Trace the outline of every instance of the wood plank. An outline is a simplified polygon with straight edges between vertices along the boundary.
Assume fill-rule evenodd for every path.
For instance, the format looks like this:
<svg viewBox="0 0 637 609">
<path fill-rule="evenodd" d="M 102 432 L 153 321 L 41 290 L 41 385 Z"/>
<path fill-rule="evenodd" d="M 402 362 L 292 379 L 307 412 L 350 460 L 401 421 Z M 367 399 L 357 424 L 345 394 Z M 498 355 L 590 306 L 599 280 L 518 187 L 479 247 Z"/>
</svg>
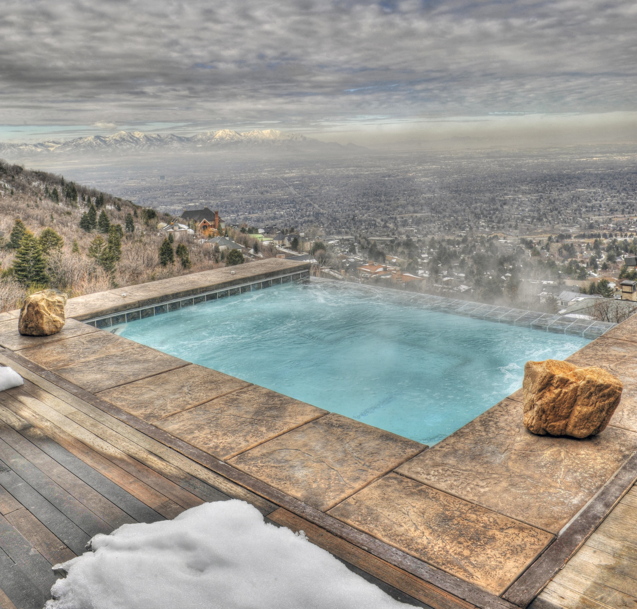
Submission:
<svg viewBox="0 0 637 609">
<path fill-rule="evenodd" d="M 11 408 L 11 404 L 8 400 L 13 399 L 47 420 L 122 469 L 139 480 L 143 480 L 146 485 L 183 508 L 180 512 L 191 507 L 202 504 L 201 500 L 132 458 L 110 444 L 102 440 L 73 421 L 26 393 L 13 389 L 0 396 L 0 401 Z"/>
<path fill-rule="evenodd" d="M 613 539 L 600 532 L 599 528 L 587 541 L 585 545 L 592 548 L 601 550 L 615 556 L 619 555 L 625 560 L 631 560 L 637 565 L 637 545 L 627 541 Z"/>
<path fill-rule="evenodd" d="M 612 581 L 605 579 L 609 572 L 599 573 L 592 579 L 575 568 L 569 568 L 560 572 L 553 581 L 560 585 L 595 601 L 613 608 L 617 607 L 637 609 L 637 599 L 634 595 L 615 588 Z M 634 581 L 633 579 L 632 590 L 637 591 Z"/>
<path fill-rule="evenodd" d="M 175 502 L 166 504 L 166 498 L 144 483 L 81 442 L 43 417 L 32 411 L 17 400 L 5 401 L 5 405 L 18 414 L 29 421 L 32 425 L 44 430 L 47 435 L 95 470 L 99 472 L 164 517 L 171 519 L 183 511 Z M 0 393 L 0 402 L 4 399 Z"/>
<path fill-rule="evenodd" d="M 297 516 L 286 510 L 280 508 L 268 516 L 269 519 L 296 532 L 302 530 L 311 542 L 345 561 L 359 568 L 369 574 L 435 609 L 472 609 L 476 606 L 456 598 L 425 582 L 366 552 L 360 548 Z"/>
<path fill-rule="evenodd" d="M 556 575 L 555 579 L 558 583 L 565 584 L 564 579 L 575 574 L 580 577 L 584 577 L 590 582 L 601 582 L 608 587 L 630 596 L 637 602 L 637 564 L 629 560 L 621 560 L 621 557 L 615 557 L 603 551 L 584 546 L 579 551 L 569 562 L 565 569 Z"/>
<path fill-rule="evenodd" d="M 8 472 L 0 472 L 0 482 L 18 501 L 53 533 L 78 555 L 82 553 L 91 537 L 32 488 L 13 472 Z"/>
<path fill-rule="evenodd" d="M 7 520 L 52 566 L 70 560 L 77 555 L 51 532 L 24 507 L 6 516 Z"/>
<path fill-rule="evenodd" d="M 605 605 L 558 584 L 550 582 L 542 593 L 542 598 L 552 603 L 561 609 L 617 609 Z"/>
<path fill-rule="evenodd" d="M 27 576 L 39 590 L 45 594 L 49 593 L 51 587 L 56 579 L 50 564 L 4 517 L 0 516 L 0 547 Z"/>
<path fill-rule="evenodd" d="M 614 477 L 607 483 L 580 514 L 561 535 L 530 568 L 525 571 L 502 597 L 520 607 L 527 607 L 546 585 L 593 532 L 619 501 L 630 489 L 637 478 L 637 454 L 633 454 L 618 471 Z"/>
<path fill-rule="evenodd" d="M 164 517 L 92 467 L 37 429 L 32 427 L 21 433 L 39 448 L 98 492 L 131 517 L 134 521 L 147 523 L 164 520 Z"/>
<path fill-rule="evenodd" d="M 0 438 L 52 480 L 98 517 L 115 529 L 123 524 L 135 522 L 132 518 L 113 504 L 58 463 L 17 432 L 0 425 Z"/>
<path fill-rule="evenodd" d="M 0 486 L 0 514 L 6 515 L 16 510 L 21 508 L 22 506 L 7 490 Z"/>
<path fill-rule="evenodd" d="M 181 453 L 186 457 L 275 504 L 279 505 L 338 536 L 368 551 L 378 557 L 482 609 L 515 609 L 514 604 L 495 596 L 467 582 L 434 567 L 346 524 L 308 505 L 233 467 L 104 401 L 53 373 L 42 368 L 17 354 L 0 349 L 0 363 L 4 360 L 33 372 L 38 376 L 93 405 L 159 442 Z"/>
<path fill-rule="evenodd" d="M 41 609 L 46 601 L 48 596 L 43 593 L 35 586 L 24 572 L 9 558 L 5 552 L 0 549 L 0 588 L 18 609 Z"/>
<path fill-rule="evenodd" d="M 107 534 L 114 530 L 111 526 L 96 515 L 37 468 L 8 445 L 0 438 L 0 460 L 9 466 L 16 474 L 91 537 L 100 533 Z"/>
<path fill-rule="evenodd" d="M 256 507 L 265 515 L 273 511 L 277 507 L 261 497 L 205 468 L 165 445 L 131 427 L 125 423 L 76 396 L 23 368 L 19 371 L 25 378 L 25 391 L 44 401 L 47 396 L 57 397 L 116 432 L 123 435 L 143 448 L 168 462 L 191 476 L 190 480 L 186 479 L 182 481 L 186 488 L 206 501 L 213 501 L 221 499 L 216 496 L 217 491 L 227 496 L 247 501 Z M 195 484 L 199 481 L 203 481 L 207 487 Z"/>
<path fill-rule="evenodd" d="M 26 421 L 5 407 L 0 404 L 0 422 L 4 423 L 10 427 L 18 431 L 30 427 L 30 424 Z"/>
</svg>

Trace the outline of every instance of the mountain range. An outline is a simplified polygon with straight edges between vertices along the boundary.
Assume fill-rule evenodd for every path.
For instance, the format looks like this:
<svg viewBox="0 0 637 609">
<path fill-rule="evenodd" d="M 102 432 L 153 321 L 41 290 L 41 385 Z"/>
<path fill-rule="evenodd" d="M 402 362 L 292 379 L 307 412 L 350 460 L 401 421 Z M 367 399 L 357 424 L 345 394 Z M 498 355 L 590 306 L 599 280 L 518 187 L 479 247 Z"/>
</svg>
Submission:
<svg viewBox="0 0 637 609">
<path fill-rule="evenodd" d="M 255 130 L 242 133 L 228 129 L 197 134 L 189 137 L 170 134 L 163 135 L 121 131 L 109 136 L 91 136 L 62 141 L 51 140 L 33 144 L 27 143 L 0 143 L 0 155 L 15 156 L 28 156 L 52 154 L 101 153 L 117 152 L 158 151 L 174 149 L 197 151 L 224 149 L 248 150 L 255 148 L 273 148 L 305 150 L 344 149 L 354 146 L 342 146 L 336 143 L 328 143 L 296 134 L 289 134 L 274 130 Z"/>
</svg>

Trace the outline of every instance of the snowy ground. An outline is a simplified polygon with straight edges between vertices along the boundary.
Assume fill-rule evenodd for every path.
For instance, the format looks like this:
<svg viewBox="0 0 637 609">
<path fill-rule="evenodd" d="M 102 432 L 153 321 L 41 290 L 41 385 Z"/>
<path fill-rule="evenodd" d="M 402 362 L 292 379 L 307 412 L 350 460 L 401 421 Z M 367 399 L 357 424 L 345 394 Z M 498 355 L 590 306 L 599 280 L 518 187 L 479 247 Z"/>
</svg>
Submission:
<svg viewBox="0 0 637 609">
<path fill-rule="evenodd" d="M 47 602 L 46 609 L 379 609 L 398 609 L 406 607 L 352 572 L 327 552 L 310 543 L 303 535 L 266 523 L 256 508 L 242 501 L 232 500 L 207 504 L 188 510 L 173 520 L 147 524 L 124 525 L 110 535 L 97 535 L 92 541 L 92 551 L 57 567 L 68 571 L 68 576 L 56 582 L 52 589 L 55 600 Z"/>
</svg>

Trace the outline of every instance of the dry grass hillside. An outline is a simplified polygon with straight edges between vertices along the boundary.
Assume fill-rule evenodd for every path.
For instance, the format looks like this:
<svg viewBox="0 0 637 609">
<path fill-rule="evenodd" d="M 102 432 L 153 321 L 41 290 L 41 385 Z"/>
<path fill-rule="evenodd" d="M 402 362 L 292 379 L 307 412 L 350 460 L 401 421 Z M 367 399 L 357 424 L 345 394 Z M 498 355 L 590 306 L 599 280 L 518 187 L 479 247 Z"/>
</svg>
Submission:
<svg viewBox="0 0 637 609">
<path fill-rule="evenodd" d="M 161 221 L 170 222 L 170 217 L 147 218 L 155 214 L 133 204 L 83 186 L 64 181 L 63 177 L 43 172 L 27 170 L 0 161 L 0 230 L 3 234 L 0 240 L 0 310 L 5 311 L 19 307 L 26 294 L 45 286 L 61 290 L 70 297 L 214 268 L 221 265 L 219 253 L 209 244 L 203 244 L 191 236 L 177 237 L 173 246 L 175 250 L 182 239 L 190 259 L 190 267 L 185 269 L 177 255 L 174 262 L 163 266 L 160 262 L 159 250 L 164 237 L 158 234 L 157 224 Z M 19 250 L 11 247 L 10 237 L 18 217 L 36 238 L 48 227 L 63 237 L 63 246 L 60 241 L 44 257 L 46 280 L 44 284 L 35 285 L 16 274 L 16 258 Z M 109 235 L 96 230 L 87 231 L 79 227 L 84 213 L 97 204 L 97 214 L 105 211 L 111 225 L 122 225 L 120 259 L 107 265 L 100 259 L 90 255 L 89 248 L 98 235 L 107 243 Z M 126 231 L 126 214 L 132 217 L 134 229 L 131 233 Z M 74 190 L 78 195 L 74 201 Z"/>
</svg>

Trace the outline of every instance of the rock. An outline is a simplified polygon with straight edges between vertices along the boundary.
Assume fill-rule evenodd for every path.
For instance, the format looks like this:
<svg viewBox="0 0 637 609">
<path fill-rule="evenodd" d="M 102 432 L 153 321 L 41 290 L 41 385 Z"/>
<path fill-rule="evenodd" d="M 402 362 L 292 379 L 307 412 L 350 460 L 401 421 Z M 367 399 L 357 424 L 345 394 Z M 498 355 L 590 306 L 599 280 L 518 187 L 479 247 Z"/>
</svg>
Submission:
<svg viewBox="0 0 637 609">
<path fill-rule="evenodd" d="M 598 367 L 590 367 L 580 368 L 567 362 L 555 360 L 548 360 L 540 362 L 526 362 L 523 386 L 524 394 L 524 425 L 531 432 L 539 435 L 568 436 L 583 438 L 600 433 L 606 428 L 620 401 L 623 387 L 621 381 L 613 375 Z"/>
<path fill-rule="evenodd" d="M 28 296 L 20 312 L 19 323 L 19 330 L 20 334 L 28 336 L 46 336 L 54 334 L 60 331 L 63 327 L 65 323 L 65 311 L 64 309 L 67 299 L 65 295 L 53 290 L 44 290 Z"/>
</svg>

